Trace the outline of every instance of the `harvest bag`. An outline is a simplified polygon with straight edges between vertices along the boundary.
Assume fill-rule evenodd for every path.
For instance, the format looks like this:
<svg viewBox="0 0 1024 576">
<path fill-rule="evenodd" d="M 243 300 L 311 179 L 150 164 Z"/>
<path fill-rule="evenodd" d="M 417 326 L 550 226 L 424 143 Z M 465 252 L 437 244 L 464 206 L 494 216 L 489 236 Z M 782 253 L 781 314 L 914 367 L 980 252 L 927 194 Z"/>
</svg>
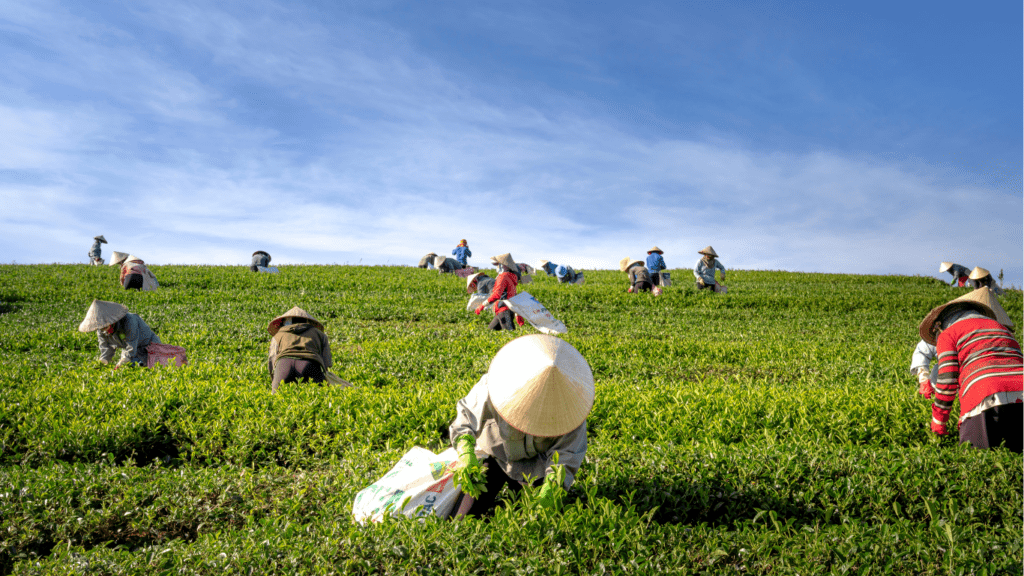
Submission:
<svg viewBox="0 0 1024 576">
<path fill-rule="evenodd" d="M 664 272 L 660 272 L 660 286 L 665 287 L 671 287 L 671 280 L 670 273 Z"/>
<path fill-rule="evenodd" d="M 437 455 L 424 448 L 414 447 L 406 453 L 386 475 L 358 493 L 353 503 L 353 516 L 358 523 L 363 524 L 367 521 L 380 522 L 388 514 L 395 516 L 420 517 L 432 514 L 442 518 L 449 517 L 461 492 L 453 481 L 454 469 L 458 461 L 458 455 L 453 447 Z M 485 453 L 477 451 L 478 457 L 485 457 Z"/>
<path fill-rule="evenodd" d="M 567 333 L 567 328 L 562 322 L 554 318 L 551 313 L 528 292 L 522 292 L 511 298 L 503 301 L 511 310 L 526 320 L 538 330 L 546 334 L 562 334 Z"/>
<path fill-rule="evenodd" d="M 257 266 L 257 270 L 260 272 L 267 273 L 272 273 L 274 274 L 278 273 L 278 269 L 275 267 L 271 267 Z"/>
<path fill-rule="evenodd" d="M 182 347 L 165 344 L 161 344 L 153 343 L 146 347 L 148 357 L 147 364 L 147 368 L 152 368 L 159 363 L 166 366 L 183 366 L 188 364 L 187 358 L 186 349 Z"/>
<path fill-rule="evenodd" d="M 458 276 L 462 278 L 466 278 L 471 275 L 475 273 L 475 269 L 472 267 L 466 267 L 461 269 L 455 270 L 454 273 Z"/>
<path fill-rule="evenodd" d="M 483 294 L 476 293 L 471 296 L 467 304 L 467 311 L 473 311 L 482 304 L 486 303 L 488 296 Z M 489 309 L 492 308 L 494 303 L 488 303 L 485 309 Z"/>
<path fill-rule="evenodd" d="M 716 283 L 713 289 L 717 293 L 727 293 L 728 290 L 726 286 L 721 284 Z"/>
</svg>

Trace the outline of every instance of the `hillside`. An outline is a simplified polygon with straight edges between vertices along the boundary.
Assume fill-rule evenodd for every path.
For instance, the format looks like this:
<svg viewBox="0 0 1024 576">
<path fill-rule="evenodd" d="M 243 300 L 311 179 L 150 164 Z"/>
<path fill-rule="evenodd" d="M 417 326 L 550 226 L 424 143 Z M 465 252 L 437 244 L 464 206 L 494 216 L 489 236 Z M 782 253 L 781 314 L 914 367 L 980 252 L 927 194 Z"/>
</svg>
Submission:
<svg viewBox="0 0 1024 576">
<path fill-rule="evenodd" d="M 543 277 L 524 287 L 570 327 L 566 338 L 591 363 L 598 392 L 589 427 L 588 459 L 560 516 L 518 506 L 501 509 L 490 521 L 397 521 L 362 528 L 351 521 L 351 500 L 414 445 L 443 450 L 456 402 L 480 377 L 499 348 L 514 336 L 534 332 L 529 326 L 510 335 L 485 330 L 489 318 L 467 312 L 463 279 L 405 267 L 282 266 L 280 275 L 252 274 L 246 267 L 153 266 L 162 288 L 149 294 L 123 291 L 114 268 L 76 265 L 0 266 L 0 573 L 136 573 L 183 569 L 187 573 L 448 574 L 735 572 L 754 574 L 895 572 L 921 574 L 1018 572 L 1022 561 L 1021 458 L 1004 450 L 978 451 L 935 438 L 928 430 L 931 403 L 920 398 L 908 369 L 919 322 L 930 308 L 965 292 L 930 278 L 729 271 L 729 295 L 697 293 L 687 270 L 673 271 L 678 283 L 660 297 L 627 294 L 624 273 L 587 270 L 585 286 L 567 286 Z M 268 321 L 297 304 L 321 319 L 331 340 L 336 374 L 358 385 L 351 390 L 290 383 L 271 396 L 266 366 Z M 114 370 L 96 363 L 96 337 L 76 330 L 92 298 L 123 302 L 169 343 L 187 347 L 191 365 L 180 369 Z M 1001 299 L 1021 339 L 1022 295 L 1014 290 Z"/>
</svg>

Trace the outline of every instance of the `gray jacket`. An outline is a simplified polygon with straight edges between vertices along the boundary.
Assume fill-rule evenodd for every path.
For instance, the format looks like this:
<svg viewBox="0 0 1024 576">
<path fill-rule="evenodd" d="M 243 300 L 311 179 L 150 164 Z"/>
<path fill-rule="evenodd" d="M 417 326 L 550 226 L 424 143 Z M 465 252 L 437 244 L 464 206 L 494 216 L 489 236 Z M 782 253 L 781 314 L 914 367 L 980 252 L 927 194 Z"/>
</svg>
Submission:
<svg viewBox="0 0 1024 576">
<path fill-rule="evenodd" d="M 267 253 L 255 253 L 252 258 L 251 266 L 263 267 L 267 267 L 272 258 Z"/>
<path fill-rule="evenodd" d="M 716 283 L 715 278 L 715 269 L 721 270 L 722 274 L 722 279 L 724 280 L 726 269 L 717 258 L 714 258 L 710 267 L 706 264 L 703 258 L 700 258 L 694 268 L 694 274 L 695 278 L 703 280 L 706 285 L 713 285 Z"/>
<path fill-rule="evenodd" d="M 513 428 L 501 418 L 490 402 L 486 384 L 488 375 L 484 375 L 464 398 L 458 400 L 456 417 L 448 429 L 453 447 L 459 437 L 467 433 L 476 438 L 476 447 L 494 458 L 509 477 L 522 482 L 525 474 L 540 479 L 552 472 L 552 461 L 555 451 L 559 456 L 559 464 L 564 465 L 566 473 L 564 487 L 569 488 L 584 461 L 587 445 L 586 420 L 567 435 L 555 437 L 538 437 L 529 435 Z"/>
<path fill-rule="evenodd" d="M 113 334 L 108 334 L 102 329 L 96 331 L 100 353 L 99 360 L 107 362 L 111 362 L 116 349 L 121 349 L 121 356 L 118 363 L 122 364 L 130 361 L 142 366 L 146 365 L 148 358 L 146 347 L 153 343 L 161 343 L 160 339 L 138 315 L 133 313 L 129 313 L 117 322 Z"/>
<path fill-rule="evenodd" d="M 99 240 L 95 240 L 88 254 L 91 259 L 97 259 L 101 257 L 101 243 Z"/>
</svg>

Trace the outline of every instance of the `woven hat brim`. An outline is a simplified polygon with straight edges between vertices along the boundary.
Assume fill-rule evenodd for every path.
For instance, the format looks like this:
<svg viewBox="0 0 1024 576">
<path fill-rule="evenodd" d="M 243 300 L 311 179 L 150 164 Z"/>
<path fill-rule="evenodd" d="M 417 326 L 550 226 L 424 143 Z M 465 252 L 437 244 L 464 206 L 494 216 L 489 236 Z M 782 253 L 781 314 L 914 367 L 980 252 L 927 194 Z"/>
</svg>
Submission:
<svg viewBox="0 0 1024 576">
<path fill-rule="evenodd" d="M 110 263 L 108 263 L 112 266 L 121 264 L 128 258 L 128 254 L 115 251 L 112 254 Z"/>
<path fill-rule="evenodd" d="M 446 261 L 446 257 L 442 256 L 435 256 L 434 260 L 433 262 L 435 266 L 441 266 Z"/>
<path fill-rule="evenodd" d="M 85 318 L 79 325 L 78 330 L 84 333 L 92 332 L 110 325 L 127 315 L 128 311 L 127 307 L 121 304 L 112 302 L 98 300 L 94 300 L 87 311 Z"/>
<path fill-rule="evenodd" d="M 474 273 L 467 277 L 467 285 L 466 287 L 467 293 L 471 293 L 473 284 L 483 273 Z"/>
<path fill-rule="evenodd" d="M 491 257 L 492 263 L 499 264 L 511 270 L 516 270 L 516 264 L 510 253 L 506 253 Z"/>
<path fill-rule="evenodd" d="M 983 314 L 1005 326 L 1012 327 L 1013 323 L 992 292 L 989 288 L 983 287 L 934 308 L 926 316 L 919 325 L 919 334 L 922 340 L 932 345 L 936 344 L 934 332 L 934 325 L 943 312 L 953 305 L 974 308 Z"/>
<path fill-rule="evenodd" d="M 653 253 L 663 254 L 663 252 L 659 247 L 655 246 L 654 246 L 647 251 L 648 254 Z"/>
<path fill-rule="evenodd" d="M 620 271 L 624 272 L 628 270 L 629 264 L 632 260 L 630 257 L 627 257 L 622 259 L 619 263 Z"/>
<path fill-rule="evenodd" d="M 953 265 L 953 263 L 949 262 L 941 262 L 940 264 L 939 273 L 943 273 L 949 270 Z"/>
<path fill-rule="evenodd" d="M 991 274 L 988 270 L 980 267 L 975 267 L 969 275 L 969 279 L 976 280 L 982 279 Z"/>
<path fill-rule="evenodd" d="M 317 319 L 301 308 L 295 306 L 287 312 L 278 317 L 274 318 L 268 325 L 268 331 L 271 335 L 275 335 L 280 329 L 281 325 L 286 318 L 300 318 L 308 320 L 315 326 L 322 331 L 324 326 Z"/>
<path fill-rule="evenodd" d="M 718 255 L 713 248 L 709 245 L 697 253 L 704 255 L 708 255 L 714 257 L 718 257 Z"/>
<path fill-rule="evenodd" d="M 540 437 L 555 437 L 567 434 L 581 425 L 593 407 L 595 391 L 593 375 L 587 362 L 577 350 L 562 340 L 551 335 L 535 334 L 518 338 L 505 345 L 492 360 L 488 373 L 487 386 L 490 399 L 496 411 L 510 426 L 527 434 Z"/>
<path fill-rule="evenodd" d="M 102 243 L 108 243 L 104 236 L 103 235 L 99 235 L 94 237 L 94 240 L 98 240 Z"/>
</svg>

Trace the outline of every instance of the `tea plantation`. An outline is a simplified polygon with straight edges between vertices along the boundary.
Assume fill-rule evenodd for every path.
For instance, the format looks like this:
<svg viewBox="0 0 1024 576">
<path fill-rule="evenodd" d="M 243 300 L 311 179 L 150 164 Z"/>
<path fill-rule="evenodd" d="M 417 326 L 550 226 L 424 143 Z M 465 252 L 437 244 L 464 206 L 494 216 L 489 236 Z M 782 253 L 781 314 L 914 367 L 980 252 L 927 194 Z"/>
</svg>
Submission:
<svg viewBox="0 0 1024 576">
<path fill-rule="evenodd" d="M 528 501 L 507 499 L 492 518 L 459 522 L 399 520 L 363 527 L 351 521 L 352 499 L 415 445 L 444 450 L 455 404 L 487 369 L 491 357 L 516 334 L 487 332 L 489 318 L 465 311 L 464 280 L 432 271 L 398 267 L 282 266 L 280 275 L 251 274 L 246 267 L 153 266 L 162 288 L 149 293 L 126 292 L 118 286 L 116 268 L 75 265 L 0 266 L 0 574 L 151 573 L 214 574 L 1020 574 L 1022 562 L 1022 458 L 1005 450 L 979 451 L 930 435 L 930 403 L 918 397 L 908 367 L 918 323 L 930 308 L 965 292 L 931 278 L 729 271 L 729 295 L 697 293 L 687 270 L 675 270 L 678 284 L 659 297 L 627 294 L 624 273 L 587 270 L 585 286 L 567 286 L 541 276 L 526 288 L 570 328 L 565 338 L 588 359 L 596 378 L 597 398 L 589 422 L 588 459 L 560 515 L 539 510 Z M 323 321 L 334 352 L 334 372 L 358 386 L 348 389 L 289 383 L 272 396 L 266 369 L 267 321 L 297 304 Z M 165 343 L 186 346 L 191 364 L 183 368 L 113 370 L 96 362 L 96 337 L 76 330 L 93 298 L 123 302 L 154 328 Z M 1001 299 L 1021 338 L 1022 294 L 1011 290 Z"/>
</svg>

